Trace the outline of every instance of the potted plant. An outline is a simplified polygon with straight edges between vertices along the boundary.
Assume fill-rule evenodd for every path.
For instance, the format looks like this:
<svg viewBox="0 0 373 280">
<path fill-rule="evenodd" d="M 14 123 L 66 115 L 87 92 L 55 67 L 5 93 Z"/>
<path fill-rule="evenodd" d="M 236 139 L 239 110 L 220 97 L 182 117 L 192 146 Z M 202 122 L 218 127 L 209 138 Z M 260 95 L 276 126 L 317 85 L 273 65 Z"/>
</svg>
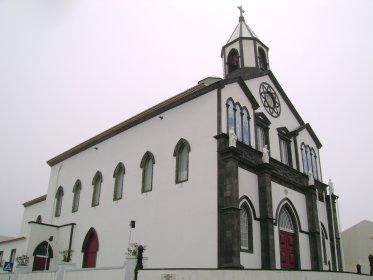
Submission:
<svg viewBox="0 0 373 280">
<path fill-rule="evenodd" d="M 17 266 L 27 266 L 27 265 L 29 262 L 29 258 L 26 254 L 22 254 L 16 257 Z"/>
<path fill-rule="evenodd" d="M 137 257 L 138 253 L 138 247 L 141 246 L 137 243 L 130 243 L 128 249 L 127 247 L 127 251 L 126 255 L 130 257 Z M 143 247 L 145 252 L 146 247 L 145 244 Z"/>
<path fill-rule="evenodd" d="M 71 257 L 74 251 L 75 250 L 70 249 L 66 249 L 64 250 L 59 252 L 62 256 L 63 260 L 61 261 L 65 262 L 69 262 L 71 261 Z"/>
</svg>

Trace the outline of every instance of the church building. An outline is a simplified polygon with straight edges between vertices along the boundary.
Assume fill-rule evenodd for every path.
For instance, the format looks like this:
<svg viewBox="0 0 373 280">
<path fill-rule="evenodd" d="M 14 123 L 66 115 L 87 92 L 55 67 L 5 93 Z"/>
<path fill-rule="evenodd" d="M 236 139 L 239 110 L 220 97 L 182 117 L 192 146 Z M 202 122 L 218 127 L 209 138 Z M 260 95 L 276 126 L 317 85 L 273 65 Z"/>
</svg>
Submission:
<svg viewBox="0 0 373 280">
<path fill-rule="evenodd" d="M 223 78 L 211 77 L 203 79 L 196 85 L 58 155 L 47 162 L 51 169 L 47 194 L 25 203 L 21 237 L 0 242 L 0 258 L 4 261 L 12 260 L 21 253 L 28 254 L 33 270 L 55 270 L 62 259 L 61 251 L 74 250 L 66 256 L 78 267 L 109 267 L 123 265 L 130 242 L 146 245 L 147 268 L 203 268 L 328 270 L 343 271 L 336 197 L 323 181 L 319 151 L 322 145 L 312 127 L 302 119 L 270 69 L 267 45 L 258 38 L 246 23 L 241 6 L 238 24 L 222 49 Z"/>
</svg>

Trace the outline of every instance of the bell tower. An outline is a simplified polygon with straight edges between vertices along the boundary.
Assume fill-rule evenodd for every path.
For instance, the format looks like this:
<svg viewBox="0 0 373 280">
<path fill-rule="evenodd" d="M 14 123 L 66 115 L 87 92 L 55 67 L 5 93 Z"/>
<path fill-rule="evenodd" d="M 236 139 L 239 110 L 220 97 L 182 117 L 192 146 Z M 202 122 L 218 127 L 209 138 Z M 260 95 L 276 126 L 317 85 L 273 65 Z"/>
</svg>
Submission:
<svg viewBox="0 0 373 280">
<path fill-rule="evenodd" d="M 224 78 L 229 78 L 256 72 L 269 70 L 268 55 L 268 47 L 263 43 L 259 39 L 252 30 L 246 23 L 243 15 L 244 11 L 240 5 L 239 7 L 240 13 L 239 22 L 226 44 L 222 48 L 221 56 L 223 60 L 224 74 Z"/>
</svg>

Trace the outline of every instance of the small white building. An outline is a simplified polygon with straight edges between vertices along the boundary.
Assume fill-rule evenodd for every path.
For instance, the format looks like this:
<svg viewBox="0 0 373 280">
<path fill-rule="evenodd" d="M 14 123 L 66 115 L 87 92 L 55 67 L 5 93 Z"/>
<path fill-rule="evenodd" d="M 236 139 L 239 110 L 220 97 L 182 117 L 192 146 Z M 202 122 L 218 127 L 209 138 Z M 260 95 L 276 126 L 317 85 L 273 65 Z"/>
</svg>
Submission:
<svg viewBox="0 0 373 280">
<path fill-rule="evenodd" d="M 113 127 L 48 161 L 51 171 L 47 195 L 26 203 L 21 235 L 18 239 L 0 242 L 1 259 L 8 260 L 16 254 L 23 252 L 29 255 L 34 270 L 55 269 L 62 258 L 60 251 L 70 249 L 74 250 L 71 261 L 82 267 L 103 267 L 123 264 L 129 241 L 147 245 L 145 254 L 150 268 L 229 268 L 342 270 L 342 263 L 335 203 L 337 196 L 327 194 L 327 185 L 323 183 L 319 152 L 322 145 L 311 126 L 302 119 L 270 69 L 268 61 L 268 48 L 247 25 L 241 11 L 238 25 L 221 52 L 224 68 L 224 78 L 209 77 L 200 81 L 197 85 Z M 135 227 L 130 229 L 130 221 L 135 221 Z"/>
<path fill-rule="evenodd" d="M 364 274 L 369 274 L 370 270 L 369 259 L 368 260 L 369 255 L 373 255 L 373 222 L 364 220 L 357 224 L 347 229 L 341 233 L 342 244 L 344 260 L 344 265 L 345 271 L 357 272 L 357 264 L 361 264 L 361 272 Z"/>
</svg>

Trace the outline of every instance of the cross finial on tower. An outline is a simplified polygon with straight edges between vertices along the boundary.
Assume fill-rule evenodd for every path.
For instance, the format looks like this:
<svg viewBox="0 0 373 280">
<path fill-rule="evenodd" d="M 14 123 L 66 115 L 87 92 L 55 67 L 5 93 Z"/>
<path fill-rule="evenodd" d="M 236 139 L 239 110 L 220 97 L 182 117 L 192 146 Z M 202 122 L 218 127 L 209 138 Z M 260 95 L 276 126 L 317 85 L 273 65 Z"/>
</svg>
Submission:
<svg viewBox="0 0 373 280">
<path fill-rule="evenodd" d="M 240 6 L 238 6 L 239 11 L 240 9 L 240 14 L 239 21 L 245 21 L 243 15 L 244 11 L 245 12 L 242 7 L 242 5 Z"/>
</svg>

